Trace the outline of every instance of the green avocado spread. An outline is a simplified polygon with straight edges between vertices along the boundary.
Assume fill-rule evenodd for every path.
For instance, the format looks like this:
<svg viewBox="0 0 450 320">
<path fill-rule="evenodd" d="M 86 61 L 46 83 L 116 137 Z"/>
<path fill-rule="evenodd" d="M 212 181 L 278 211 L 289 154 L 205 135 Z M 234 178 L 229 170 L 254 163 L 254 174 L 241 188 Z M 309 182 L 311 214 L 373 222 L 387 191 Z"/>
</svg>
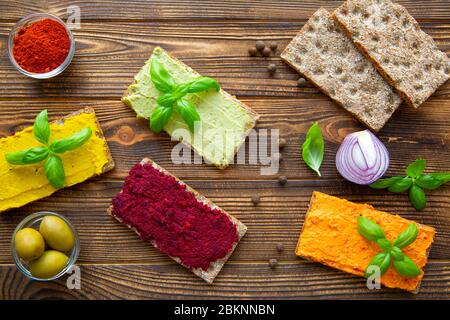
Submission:
<svg viewBox="0 0 450 320">
<path fill-rule="evenodd" d="M 243 142 L 249 130 L 253 128 L 258 116 L 232 96 L 224 91 L 209 90 L 209 91 L 187 95 L 186 98 L 195 104 L 201 119 L 200 124 L 192 134 L 186 124 L 175 111 L 164 129 L 174 140 L 179 140 L 190 146 L 207 161 L 221 168 L 228 166 L 233 159 L 235 154 Z M 157 99 L 161 94 L 155 87 L 150 78 L 151 59 L 155 58 L 168 70 L 177 83 L 183 83 L 199 76 L 197 72 L 178 60 L 173 58 L 161 48 L 156 47 L 150 58 L 135 77 L 134 83 L 129 86 L 127 93 L 121 100 L 136 112 L 138 117 L 149 119 Z"/>
</svg>

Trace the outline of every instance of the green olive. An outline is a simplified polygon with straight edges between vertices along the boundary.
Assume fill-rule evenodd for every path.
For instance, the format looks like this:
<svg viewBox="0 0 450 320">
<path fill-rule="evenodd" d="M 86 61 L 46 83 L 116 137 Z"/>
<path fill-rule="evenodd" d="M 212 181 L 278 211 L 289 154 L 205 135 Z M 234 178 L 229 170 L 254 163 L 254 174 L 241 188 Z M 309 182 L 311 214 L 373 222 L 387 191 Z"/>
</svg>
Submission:
<svg viewBox="0 0 450 320">
<path fill-rule="evenodd" d="M 68 224 L 62 219 L 58 217 L 54 216 L 45 216 L 41 222 L 39 230 L 46 242 L 51 248 L 59 251 L 66 252 L 70 251 L 73 247 L 74 243 L 74 236 L 72 231 Z"/>
<path fill-rule="evenodd" d="M 45 248 L 45 244 L 44 239 L 40 233 L 36 230 L 32 228 L 25 228 L 20 230 L 16 233 L 15 240 L 15 249 L 19 257 L 27 261 L 36 259 L 40 257 L 43 253 Z"/>
<path fill-rule="evenodd" d="M 55 250 L 48 250 L 43 253 L 37 260 L 31 261 L 29 266 L 29 270 L 33 276 L 38 278 L 47 279 L 52 277 L 56 275 L 63 270 L 67 263 L 69 259 L 65 254 Z"/>
</svg>

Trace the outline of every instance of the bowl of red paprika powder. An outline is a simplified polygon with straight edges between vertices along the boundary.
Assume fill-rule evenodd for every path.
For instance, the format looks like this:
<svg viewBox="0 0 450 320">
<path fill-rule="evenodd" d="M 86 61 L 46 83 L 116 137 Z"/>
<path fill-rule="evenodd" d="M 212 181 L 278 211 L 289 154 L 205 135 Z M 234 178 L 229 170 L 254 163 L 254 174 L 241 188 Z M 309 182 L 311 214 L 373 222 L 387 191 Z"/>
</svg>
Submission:
<svg viewBox="0 0 450 320">
<path fill-rule="evenodd" d="M 18 71 L 27 76 L 38 79 L 45 79 L 53 77 L 64 71 L 70 63 L 73 57 L 75 49 L 75 42 L 71 31 L 61 19 L 49 14 L 39 13 L 37 14 L 32 14 L 23 18 L 14 26 L 9 35 L 8 46 L 8 54 L 11 62 Z"/>
</svg>

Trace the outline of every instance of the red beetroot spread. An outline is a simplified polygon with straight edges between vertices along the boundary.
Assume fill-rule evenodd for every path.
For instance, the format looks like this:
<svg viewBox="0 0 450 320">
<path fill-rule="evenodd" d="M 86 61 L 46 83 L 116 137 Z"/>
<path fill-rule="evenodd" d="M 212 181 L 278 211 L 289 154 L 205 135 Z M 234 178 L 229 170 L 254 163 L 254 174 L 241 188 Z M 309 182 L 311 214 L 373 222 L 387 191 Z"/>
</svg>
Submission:
<svg viewBox="0 0 450 320">
<path fill-rule="evenodd" d="M 120 193 L 113 200 L 113 215 L 118 217 L 126 224 L 136 228 L 143 241 L 152 241 L 153 239 L 160 251 L 174 257 L 178 257 L 184 265 L 190 268 L 201 268 L 206 271 L 211 263 L 226 256 L 238 240 L 237 229 L 228 216 L 219 210 L 210 208 L 197 200 L 193 194 L 187 191 L 185 185 L 180 185 L 174 177 L 164 174 L 149 164 L 142 165 L 138 164 L 132 168 Z"/>
</svg>

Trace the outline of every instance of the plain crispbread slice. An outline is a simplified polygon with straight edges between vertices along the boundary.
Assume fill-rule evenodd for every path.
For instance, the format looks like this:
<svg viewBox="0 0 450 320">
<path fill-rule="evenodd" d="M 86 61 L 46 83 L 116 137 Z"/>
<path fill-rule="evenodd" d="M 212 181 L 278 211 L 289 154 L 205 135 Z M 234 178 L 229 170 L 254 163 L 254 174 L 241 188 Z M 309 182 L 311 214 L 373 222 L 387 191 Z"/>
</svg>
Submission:
<svg viewBox="0 0 450 320">
<path fill-rule="evenodd" d="M 280 57 L 316 85 L 322 91 L 371 129 L 377 131 L 381 129 L 401 103 L 401 99 L 379 74 L 367 59 L 355 48 L 350 39 L 348 39 L 332 20 L 328 11 L 320 8 L 307 22 L 299 33 L 291 42 L 284 51 Z"/>
<path fill-rule="evenodd" d="M 188 267 L 182 264 L 179 258 L 170 256 L 174 260 L 192 271 L 196 275 L 211 284 L 233 252 L 239 242 L 246 232 L 247 228 L 244 224 L 223 210 L 189 186 L 185 184 L 166 170 L 158 165 L 149 158 L 145 158 L 141 161 L 141 165 L 150 164 L 156 169 L 165 174 L 171 176 L 177 180 L 177 182 L 186 186 L 186 191 L 191 192 L 195 196 L 197 200 L 212 208 L 220 210 L 229 217 L 229 218 L 236 227 L 238 236 L 238 241 L 233 246 L 228 254 L 224 257 L 213 262 L 206 272 L 200 268 L 191 269 Z M 106 211 L 121 223 L 125 223 L 118 217 L 113 214 L 113 206 L 111 205 Z M 127 224 L 127 226 L 134 231 L 140 236 L 138 231 L 133 227 Z M 157 247 L 156 242 L 152 241 L 151 243 L 156 249 Z"/>
<path fill-rule="evenodd" d="M 352 39 L 357 47 L 370 59 L 389 83 L 394 86 L 409 105 L 417 108 L 430 96 L 450 77 L 450 68 L 447 55 L 439 50 L 432 38 L 420 29 L 419 25 L 403 6 L 393 3 L 389 0 L 348 0 L 333 13 L 333 17 Z"/>
</svg>

